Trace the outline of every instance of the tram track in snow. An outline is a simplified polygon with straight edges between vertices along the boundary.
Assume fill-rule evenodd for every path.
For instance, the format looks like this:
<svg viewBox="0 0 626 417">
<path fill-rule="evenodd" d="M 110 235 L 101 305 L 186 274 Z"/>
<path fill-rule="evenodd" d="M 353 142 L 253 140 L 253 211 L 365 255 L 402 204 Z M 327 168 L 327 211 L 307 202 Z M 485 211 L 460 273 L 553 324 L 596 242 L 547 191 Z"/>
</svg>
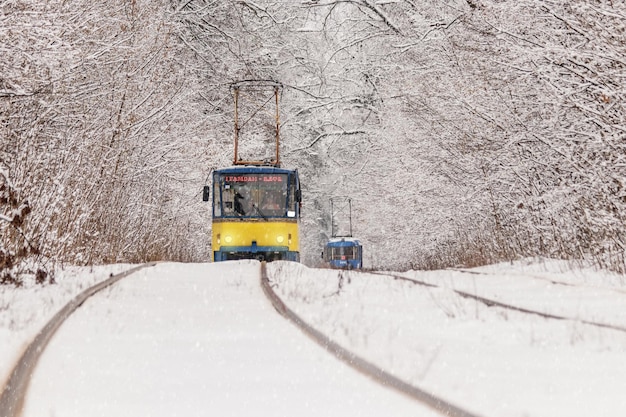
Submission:
<svg viewBox="0 0 626 417">
<path fill-rule="evenodd" d="M 293 323 L 304 333 L 340 360 L 361 373 L 379 383 L 384 389 L 389 388 L 406 395 L 411 398 L 443 415 L 453 417 L 480 417 L 443 399 L 416 387 L 390 374 L 383 369 L 361 358 L 354 353 L 344 348 L 307 323 L 286 306 L 271 287 L 265 268 L 265 263 L 261 263 L 260 284 L 264 293 L 278 313 Z M 77 295 L 52 317 L 27 346 L 10 373 L 0 395 L 0 417 L 17 417 L 21 415 L 31 377 L 34 373 L 40 358 L 58 329 L 63 325 L 64 321 L 92 296 L 128 276 L 144 268 L 156 265 L 156 263 L 147 263 L 111 276 L 107 279 L 86 289 Z"/>
<path fill-rule="evenodd" d="M 420 286 L 432 288 L 444 288 L 452 291 L 462 298 L 474 300 L 488 307 L 496 307 L 508 310 L 541 317 L 547 319 L 563 321 L 569 321 L 600 328 L 613 330 L 626 333 L 626 325 L 619 325 L 590 320 L 545 312 L 519 306 L 489 298 L 465 291 L 452 288 L 392 273 L 386 272 L 367 272 L 369 273 L 382 276 L 387 276 L 394 279 L 408 282 Z M 486 272 L 458 269 L 449 269 L 452 271 L 464 274 L 491 276 L 496 275 Z M 574 284 L 560 282 L 551 280 L 548 278 L 532 276 L 532 278 L 541 279 L 555 285 L 561 285 L 571 287 L 581 287 Z M 602 288 L 606 290 L 614 290 L 616 289 Z M 616 292 L 622 293 L 620 290 Z"/>
<path fill-rule="evenodd" d="M 111 276 L 107 279 L 82 291 L 71 300 L 58 312 L 53 316 L 28 345 L 14 366 L 0 394 L 0 417 L 20 417 L 22 410 L 23 404 L 31 377 L 40 358 L 49 342 L 65 320 L 89 298 L 93 295 L 110 286 L 122 279 L 142 269 L 156 265 L 156 262 L 143 264 Z"/>
<path fill-rule="evenodd" d="M 626 295 L 626 290 L 607 286 L 599 286 L 576 283 L 566 282 L 561 281 L 548 277 L 531 273 L 527 274 L 507 272 L 507 276 L 514 276 L 522 278 L 529 278 L 547 282 L 554 285 L 567 287 L 595 289 L 618 293 L 619 294 Z M 490 276 L 497 276 L 498 274 L 494 272 L 484 271 L 479 271 L 462 268 L 449 268 L 445 270 L 458 272 L 475 275 Z"/>
<path fill-rule="evenodd" d="M 306 322 L 285 304 L 275 292 L 267 275 L 265 263 L 261 263 L 260 276 L 260 284 L 263 291 L 277 312 L 297 326 L 300 330 L 340 360 L 365 375 L 378 382 L 383 386 L 398 391 L 444 415 L 454 417 L 478 417 L 478 416 L 426 391 L 412 385 L 378 367 L 338 344 Z M 94 294 L 142 268 L 155 265 L 155 263 L 141 265 L 112 276 L 108 279 L 83 291 L 66 304 L 37 335 L 26 349 L 14 367 L 0 397 L 0 417 L 19 417 L 30 378 L 44 349 L 64 320 Z M 367 272 L 369 273 L 411 283 L 418 286 L 446 289 L 452 291 L 462 298 L 471 299 L 490 307 L 496 307 L 527 314 L 531 314 L 548 319 L 573 321 L 583 324 L 622 332 L 626 332 L 626 326 L 622 326 L 539 311 L 500 301 L 443 285 L 438 285 L 427 281 L 387 272 Z M 495 275 L 476 271 L 453 270 L 457 273 L 479 275 Z M 563 283 L 555 282 L 553 284 L 558 285 Z"/>
<path fill-rule="evenodd" d="M 309 337 L 340 360 L 383 386 L 397 391 L 429 407 L 442 415 L 450 417 L 479 417 L 479 416 L 427 391 L 413 385 L 393 375 L 374 364 L 358 356 L 354 353 L 335 342 L 308 323 L 286 305 L 284 301 L 279 297 L 272 287 L 266 269 L 266 265 L 264 261 L 261 266 L 261 285 L 265 294 L 277 312 L 290 321 Z"/>
</svg>

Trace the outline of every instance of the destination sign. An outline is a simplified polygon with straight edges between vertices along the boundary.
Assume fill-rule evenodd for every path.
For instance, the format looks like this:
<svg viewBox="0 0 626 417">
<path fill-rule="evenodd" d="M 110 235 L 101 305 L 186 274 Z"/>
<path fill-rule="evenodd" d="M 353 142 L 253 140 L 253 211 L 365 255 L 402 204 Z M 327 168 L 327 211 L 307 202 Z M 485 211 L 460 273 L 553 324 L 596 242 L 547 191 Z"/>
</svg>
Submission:
<svg viewBox="0 0 626 417">
<path fill-rule="evenodd" d="M 283 176 L 261 175 L 262 176 L 252 175 L 226 175 L 224 178 L 225 182 L 247 182 L 251 183 L 264 182 L 264 183 L 271 182 L 284 182 Z"/>
</svg>

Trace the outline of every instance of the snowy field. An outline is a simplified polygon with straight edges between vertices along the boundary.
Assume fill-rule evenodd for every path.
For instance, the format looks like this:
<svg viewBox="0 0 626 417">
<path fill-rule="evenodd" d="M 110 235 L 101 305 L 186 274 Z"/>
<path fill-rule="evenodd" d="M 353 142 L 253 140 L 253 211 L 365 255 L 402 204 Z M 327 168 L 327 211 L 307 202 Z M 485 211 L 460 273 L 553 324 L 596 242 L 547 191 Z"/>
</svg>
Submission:
<svg viewBox="0 0 626 417">
<path fill-rule="evenodd" d="M 582 323 L 587 321 L 626 326 L 626 285 L 624 277 L 601 272 L 569 268 L 566 263 L 552 261 L 495 265 L 471 270 L 473 274 L 456 271 L 409 271 L 401 275 L 436 285 L 430 288 L 375 274 L 308 268 L 300 264 L 281 262 L 267 264 L 272 286 L 291 309 L 335 341 L 404 380 L 483 417 L 626 416 L 626 397 L 621 393 L 626 381 L 626 333 Z M 246 261 L 220 264 L 162 264 L 127 277 L 83 305 L 61 329 L 42 358 L 30 390 L 24 416 L 57 415 L 147 415 L 145 409 L 124 406 L 128 403 L 158 406 L 162 412 L 150 415 L 206 415 L 206 392 L 246 393 L 247 398 L 277 394 L 278 378 L 268 380 L 251 366 L 243 367 L 241 358 L 223 356 L 223 365 L 242 369 L 238 379 L 225 380 L 218 370 L 204 380 L 196 380 L 187 359 L 207 357 L 214 343 L 207 323 L 219 324 L 221 338 L 256 347 L 258 357 L 276 357 L 276 351 L 262 351 L 262 335 L 277 329 L 288 333 L 291 326 L 269 306 L 258 286 L 258 263 Z M 68 268 L 57 273 L 57 285 L 42 287 L 29 282 L 24 288 L 0 287 L 0 356 L 0 378 L 5 379 L 26 344 L 55 313 L 76 294 L 113 273 L 128 269 L 130 264 L 87 268 Z M 568 320 L 555 320 L 494 307 L 457 295 L 455 289 L 522 307 L 572 318 Z M 287 386 L 294 407 L 305 407 L 311 415 L 348 415 L 337 409 L 331 410 Z M 287 333 L 284 339 L 320 362 L 331 354 L 308 346 L 314 342 Z M 359 384 L 339 363 L 316 387 L 340 383 Z M 387 413 L 378 414 L 372 404 L 370 415 L 402 415 L 406 410 L 406 397 L 378 401 L 387 405 Z M 112 392 L 127 402 L 106 403 L 90 396 Z M 236 308 L 237 315 L 227 308 L 244 300 L 255 302 L 255 310 Z M 411 402 L 413 415 L 432 416 L 433 412 Z M 144 360 L 152 364 L 142 377 L 134 365 Z M 251 415 L 275 415 L 258 408 Z M 184 395 L 166 395 L 177 386 Z M 155 379 L 168 382 L 154 389 Z M 113 376 L 125 382 L 116 388 Z M 276 374 L 285 374 L 285 369 L 276 368 Z M 241 387 L 242 377 L 250 382 Z M 180 409 L 181 397 L 186 405 Z M 144 348 L 130 351 L 131 346 Z"/>
</svg>

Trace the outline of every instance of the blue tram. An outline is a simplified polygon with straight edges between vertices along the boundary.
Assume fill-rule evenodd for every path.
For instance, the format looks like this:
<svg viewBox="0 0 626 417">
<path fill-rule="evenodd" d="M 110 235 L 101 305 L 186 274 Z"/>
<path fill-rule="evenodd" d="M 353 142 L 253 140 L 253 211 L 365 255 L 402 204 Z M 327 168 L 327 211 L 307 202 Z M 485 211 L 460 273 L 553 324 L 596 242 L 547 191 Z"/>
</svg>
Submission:
<svg viewBox="0 0 626 417">
<path fill-rule="evenodd" d="M 336 237 L 330 239 L 325 245 L 323 253 L 323 259 L 329 264 L 331 268 L 350 269 L 361 269 L 363 253 L 362 246 L 358 239 L 347 237 Z"/>
<path fill-rule="evenodd" d="M 245 259 L 256 259 L 264 261 L 284 260 L 299 261 L 299 230 L 300 208 L 302 199 L 298 171 L 280 168 L 275 166 L 236 166 L 229 168 L 214 170 L 212 180 L 212 186 L 205 186 L 203 200 L 208 201 L 212 193 L 212 250 L 214 261 Z"/>
</svg>

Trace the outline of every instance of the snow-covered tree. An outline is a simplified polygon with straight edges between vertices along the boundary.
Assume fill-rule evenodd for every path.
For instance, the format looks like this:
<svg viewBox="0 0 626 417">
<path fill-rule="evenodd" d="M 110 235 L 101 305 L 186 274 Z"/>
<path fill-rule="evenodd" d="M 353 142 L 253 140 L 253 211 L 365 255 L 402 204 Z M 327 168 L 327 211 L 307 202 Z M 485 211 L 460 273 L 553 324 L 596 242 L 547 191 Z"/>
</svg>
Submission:
<svg viewBox="0 0 626 417">
<path fill-rule="evenodd" d="M 13 206 L 2 208 L 6 228 L 18 202 L 28 201 L 28 242 L 51 259 L 87 263 L 158 259 L 205 260 L 209 258 L 210 209 L 198 197 L 210 169 L 231 165 L 233 154 L 233 82 L 249 79 L 275 80 L 284 85 L 280 97 L 281 162 L 300 171 L 303 187 L 302 260 L 316 266 L 322 246 L 331 233 L 329 200 L 341 196 L 353 200 L 353 234 L 364 242 L 367 266 L 381 268 L 433 267 L 474 264 L 534 255 L 573 258 L 589 257 L 616 270 L 624 270 L 625 160 L 625 43 L 624 2 L 525 0 L 506 2 L 491 0 L 416 1 L 344 0 L 299 1 L 117 0 L 110 2 L 17 0 L 0 4 L 0 164 L 6 183 L 20 195 Z M 3 251 L 22 245 L 4 232 L 1 239 Z"/>
</svg>

